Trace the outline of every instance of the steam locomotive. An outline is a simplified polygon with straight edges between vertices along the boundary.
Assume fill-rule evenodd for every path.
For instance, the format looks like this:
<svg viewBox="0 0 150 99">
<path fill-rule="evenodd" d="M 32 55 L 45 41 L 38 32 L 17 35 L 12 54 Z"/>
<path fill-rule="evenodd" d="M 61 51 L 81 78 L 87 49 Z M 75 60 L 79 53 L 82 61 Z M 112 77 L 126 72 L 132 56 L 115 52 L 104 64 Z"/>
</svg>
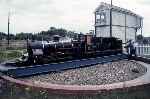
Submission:
<svg viewBox="0 0 150 99">
<path fill-rule="evenodd" d="M 112 37 L 96 37 L 92 35 L 80 35 L 79 33 L 78 38 L 79 39 L 73 40 L 68 38 L 62 39 L 60 36 L 56 35 L 54 36 L 52 41 L 42 41 L 28 42 L 27 46 L 28 58 L 26 64 L 26 65 L 39 64 L 45 64 L 53 62 L 61 62 L 69 60 L 86 58 L 102 56 L 107 55 L 112 55 L 120 53 L 122 53 L 122 41 L 116 38 Z"/>
</svg>

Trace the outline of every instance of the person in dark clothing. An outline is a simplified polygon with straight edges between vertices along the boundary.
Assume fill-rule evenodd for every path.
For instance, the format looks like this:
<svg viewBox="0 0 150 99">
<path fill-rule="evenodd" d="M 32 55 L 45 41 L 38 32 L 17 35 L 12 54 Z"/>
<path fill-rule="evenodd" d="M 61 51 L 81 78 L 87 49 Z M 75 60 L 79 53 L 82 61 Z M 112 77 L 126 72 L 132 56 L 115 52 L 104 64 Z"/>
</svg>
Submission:
<svg viewBox="0 0 150 99">
<path fill-rule="evenodd" d="M 130 57 L 134 56 L 132 55 L 136 56 L 136 49 L 134 45 L 134 41 L 133 43 L 132 40 L 130 40 L 126 43 L 128 44 L 124 47 L 127 49 L 127 52 L 129 56 Z"/>
</svg>

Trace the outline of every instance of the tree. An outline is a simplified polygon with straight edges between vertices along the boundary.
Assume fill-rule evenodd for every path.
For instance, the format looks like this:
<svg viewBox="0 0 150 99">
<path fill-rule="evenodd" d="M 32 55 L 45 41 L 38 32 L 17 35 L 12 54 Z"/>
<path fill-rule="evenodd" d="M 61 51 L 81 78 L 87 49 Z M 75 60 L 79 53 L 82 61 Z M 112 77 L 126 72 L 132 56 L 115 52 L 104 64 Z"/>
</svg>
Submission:
<svg viewBox="0 0 150 99">
<path fill-rule="evenodd" d="M 0 40 L 5 39 L 7 39 L 7 37 L 6 33 L 2 32 L 0 32 Z"/>
<path fill-rule="evenodd" d="M 146 39 L 144 39 L 143 42 L 143 44 L 148 44 L 148 40 Z"/>
<path fill-rule="evenodd" d="M 51 32 L 52 31 L 55 31 L 57 29 L 54 27 L 50 27 Z"/>
<path fill-rule="evenodd" d="M 26 40 L 28 39 L 33 40 L 31 39 L 38 40 L 52 40 L 52 38 L 54 35 L 58 35 L 62 37 L 69 36 L 67 37 L 75 38 L 79 37 L 77 36 L 78 34 L 73 31 L 67 31 L 67 30 L 62 28 L 50 27 L 49 30 L 45 31 L 42 31 L 38 33 L 33 33 L 35 34 L 31 33 L 25 33 L 23 32 L 15 34 L 17 35 L 10 34 L 10 38 L 12 39 L 19 40 Z M 5 39 L 7 39 L 7 34 L 2 32 L 0 32 L 0 40 Z"/>
<path fill-rule="evenodd" d="M 141 35 L 137 35 L 137 42 L 141 43 L 142 42 L 143 42 L 144 37 Z"/>
</svg>

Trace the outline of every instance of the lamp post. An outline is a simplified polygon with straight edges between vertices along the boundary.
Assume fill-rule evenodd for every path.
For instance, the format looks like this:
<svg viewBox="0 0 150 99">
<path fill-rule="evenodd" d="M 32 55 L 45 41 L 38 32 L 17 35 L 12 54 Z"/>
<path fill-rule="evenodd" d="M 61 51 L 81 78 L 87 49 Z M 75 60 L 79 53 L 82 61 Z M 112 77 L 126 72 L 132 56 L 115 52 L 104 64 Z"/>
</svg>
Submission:
<svg viewBox="0 0 150 99">
<path fill-rule="evenodd" d="M 110 13 L 110 37 L 112 37 L 112 2 L 113 4 L 112 0 L 111 0 Z"/>
<path fill-rule="evenodd" d="M 8 12 L 8 34 L 7 38 L 8 42 L 8 47 L 9 45 L 10 41 L 9 43 L 10 35 L 9 31 L 10 19 L 10 12 Z"/>
</svg>

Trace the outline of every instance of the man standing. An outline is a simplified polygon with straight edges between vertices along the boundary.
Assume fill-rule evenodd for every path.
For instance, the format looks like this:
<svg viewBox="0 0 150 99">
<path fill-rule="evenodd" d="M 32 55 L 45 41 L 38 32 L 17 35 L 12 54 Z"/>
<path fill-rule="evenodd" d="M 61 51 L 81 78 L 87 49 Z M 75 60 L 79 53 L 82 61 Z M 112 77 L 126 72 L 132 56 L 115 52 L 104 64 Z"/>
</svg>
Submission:
<svg viewBox="0 0 150 99">
<path fill-rule="evenodd" d="M 136 56 L 136 50 L 134 42 L 131 40 L 130 40 L 125 44 L 128 44 L 124 47 L 127 49 L 127 52 L 129 56 L 130 57 L 134 56 L 132 55 Z"/>
</svg>

